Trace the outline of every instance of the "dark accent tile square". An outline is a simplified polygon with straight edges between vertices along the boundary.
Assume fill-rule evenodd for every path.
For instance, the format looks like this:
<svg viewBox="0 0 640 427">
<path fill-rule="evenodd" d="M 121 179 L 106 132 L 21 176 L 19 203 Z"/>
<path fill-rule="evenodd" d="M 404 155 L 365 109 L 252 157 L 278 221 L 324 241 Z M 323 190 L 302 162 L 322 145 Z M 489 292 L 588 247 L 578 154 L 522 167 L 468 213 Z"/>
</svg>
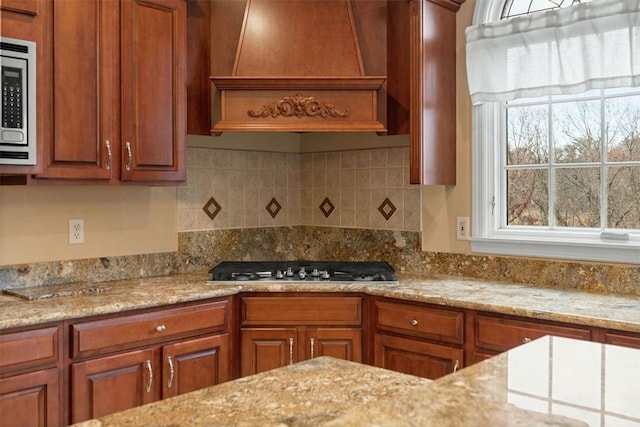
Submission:
<svg viewBox="0 0 640 427">
<path fill-rule="evenodd" d="M 208 215 L 211 220 L 215 220 L 214 219 L 222 209 L 222 208 L 218 203 L 212 196 L 208 201 L 203 208 L 203 211 Z"/>
<path fill-rule="evenodd" d="M 321 204 L 320 204 L 319 208 L 326 218 L 328 218 L 334 210 L 335 208 L 334 204 L 331 201 L 328 197 L 325 197 L 325 198 Z"/>
<path fill-rule="evenodd" d="M 275 219 L 282 207 L 275 197 L 273 197 L 270 201 L 265 208 L 273 219 Z"/>
<path fill-rule="evenodd" d="M 396 211 L 397 209 L 393 203 L 392 203 L 388 197 L 383 201 L 378 208 L 378 210 L 384 218 L 388 221 L 393 215 Z"/>
</svg>

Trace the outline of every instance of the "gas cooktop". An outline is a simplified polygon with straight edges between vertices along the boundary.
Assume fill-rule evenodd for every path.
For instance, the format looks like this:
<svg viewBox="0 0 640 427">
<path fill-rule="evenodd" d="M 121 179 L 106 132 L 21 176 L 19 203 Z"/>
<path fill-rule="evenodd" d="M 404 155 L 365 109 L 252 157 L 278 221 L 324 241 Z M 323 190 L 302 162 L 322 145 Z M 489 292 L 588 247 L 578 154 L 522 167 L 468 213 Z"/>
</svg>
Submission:
<svg viewBox="0 0 640 427">
<path fill-rule="evenodd" d="M 251 261 L 246 262 L 238 261 L 225 261 L 210 270 L 210 281 L 284 281 L 349 282 L 397 282 L 394 269 L 386 262 L 380 261 Z"/>
</svg>

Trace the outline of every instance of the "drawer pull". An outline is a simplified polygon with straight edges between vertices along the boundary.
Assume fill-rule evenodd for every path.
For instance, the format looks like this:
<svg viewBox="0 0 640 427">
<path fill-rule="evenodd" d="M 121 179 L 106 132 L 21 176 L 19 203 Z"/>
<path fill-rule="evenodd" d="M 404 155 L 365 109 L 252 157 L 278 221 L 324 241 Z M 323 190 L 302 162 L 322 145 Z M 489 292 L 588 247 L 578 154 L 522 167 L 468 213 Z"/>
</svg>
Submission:
<svg viewBox="0 0 640 427">
<path fill-rule="evenodd" d="M 315 342 L 314 338 L 311 338 L 310 341 L 311 352 L 310 356 L 312 360 L 314 357 L 314 346 Z"/>
<path fill-rule="evenodd" d="M 148 382 L 146 386 L 146 391 L 148 394 L 151 390 L 151 388 L 153 381 L 153 376 L 152 365 L 150 360 L 147 360 L 145 364 L 148 372 Z"/>
<path fill-rule="evenodd" d="M 523 345 L 524 344 L 528 343 L 532 341 L 530 338 L 526 337 L 525 336 L 522 340 Z"/>
<path fill-rule="evenodd" d="M 416 319 L 411 319 L 409 323 L 413 326 L 417 326 L 418 322 Z"/>
<path fill-rule="evenodd" d="M 290 365 L 293 364 L 293 345 L 294 341 L 293 338 L 289 338 L 289 363 Z"/>
<path fill-rule="evenodd" d="M 454 364 L 453 371 L 453 373 L 457 372 L 457 371 L 459 367 L 459 360 L 456 360 Z"/>
<path fill-rule="evenodd" d="M 156 327 L 156 331 L 159 332 L 164 332 L 166 330 L 166 326 L 164 325 L 160 325 Z"/>
<path fill-rule="evenodd" d="M 168 356 L 167 361 L 168 361 L 169 369 L 169 377 L 167 387 L 171 389 L 172 385 L 174 378 L 174 368 L 173 361 L 171 356 Z"/>
</svg>

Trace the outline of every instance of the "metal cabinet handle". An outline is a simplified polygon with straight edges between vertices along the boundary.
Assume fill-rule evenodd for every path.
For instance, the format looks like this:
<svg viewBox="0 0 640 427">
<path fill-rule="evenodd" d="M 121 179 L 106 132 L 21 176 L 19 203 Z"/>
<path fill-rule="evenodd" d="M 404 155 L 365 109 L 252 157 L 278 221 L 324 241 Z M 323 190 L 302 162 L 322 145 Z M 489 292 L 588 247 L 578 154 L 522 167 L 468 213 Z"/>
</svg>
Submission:
<svg viewBox="0 0 640 427">
<path fill-rule="evenodd" d="M 175 374 L 174 367 L 172 357 L 173 356 L 168 356 L 167 361 L 168 361 L 169 369 L 169 377 L 167 385 L 168 388 L 171 388 L 174 378 L 174 372 Z"/>
<path fill-rule="evenodd" d="M 314 357 L 314 346 L 315 342 L 314 338 L 311 338 L 310 341 L 310 356 L 312 360 Z"/>
<path fill-rule="evenodd" d="M 294 341 L 293 338 L 289 338 L 289 363 L 290 365 L 293 364 L 293 345 Z"/>
<path fill-rule="evenodd" d="M 523 345 L 524 344 L 528 343 L 532 341 L 530 338 L 526 337 L 525 336 L 522 340 Z"/>
<path fill-rule="evenodd" d="M 410 323 L 412 326 L 416 326 L 418 323 L 418 321 L 416 319 L 412 319 L 411 321 L 410 319 Z"/>
<path fill-rule="evenodd" d="M 128 140 L 125 144 L 127 152 L 127 157 L 126 170 L 129 171 L 131 170 L 132 160 L 132 154 L 131 145 L 129 141 Z"/>
<path fill-rule="evenodd" d="M 453 369 L 453 373 L 457 372 L 457 371 L 459 367 L 459 360 L 455 360 L 454 366 Z"/>
<path fill-rule="evenodd" d="M 107 161 L 105 165 L 105 169 L 108 170 L 110 170 L 111 166 L 112 156 L 111 148 L 109 139 L 105 141 L 105 146 L 107 153 Z"/>
<path fill-rule="evenodd" d="M 151 388 L 153 381 L 153 374 L 152 365 L 150 360 L 147 360 L 145 364 L 148 372 L 148 382 L 146 386 L 146 391 L 148 394 L 151 390 Z"/>
<path fill-rule="evenodd" d="M 162 325 L 157 326 L 156 329 L 157 332 L 164 332 L 166 330 L 166 326 L 161 324 Z"/>
</svg>

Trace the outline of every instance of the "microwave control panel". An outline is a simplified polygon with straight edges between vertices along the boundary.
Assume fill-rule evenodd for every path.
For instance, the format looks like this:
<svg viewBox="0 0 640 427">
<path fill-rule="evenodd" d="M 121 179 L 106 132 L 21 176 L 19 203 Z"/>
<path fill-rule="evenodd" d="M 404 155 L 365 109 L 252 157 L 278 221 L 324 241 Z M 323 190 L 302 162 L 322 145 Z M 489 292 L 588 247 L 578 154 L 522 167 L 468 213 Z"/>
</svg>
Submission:
<svg viewBox="0 0 640 427">
<path fill-rule="evenodd" d="M 0 66 L 1 91 L 2 97 L 0 119 L 0 164 L 25 165 L 36 165 L 36 160 L 36 54 L 36 47 L 34 42 L 15 39 L 0 36 Z"/>
</svg>

